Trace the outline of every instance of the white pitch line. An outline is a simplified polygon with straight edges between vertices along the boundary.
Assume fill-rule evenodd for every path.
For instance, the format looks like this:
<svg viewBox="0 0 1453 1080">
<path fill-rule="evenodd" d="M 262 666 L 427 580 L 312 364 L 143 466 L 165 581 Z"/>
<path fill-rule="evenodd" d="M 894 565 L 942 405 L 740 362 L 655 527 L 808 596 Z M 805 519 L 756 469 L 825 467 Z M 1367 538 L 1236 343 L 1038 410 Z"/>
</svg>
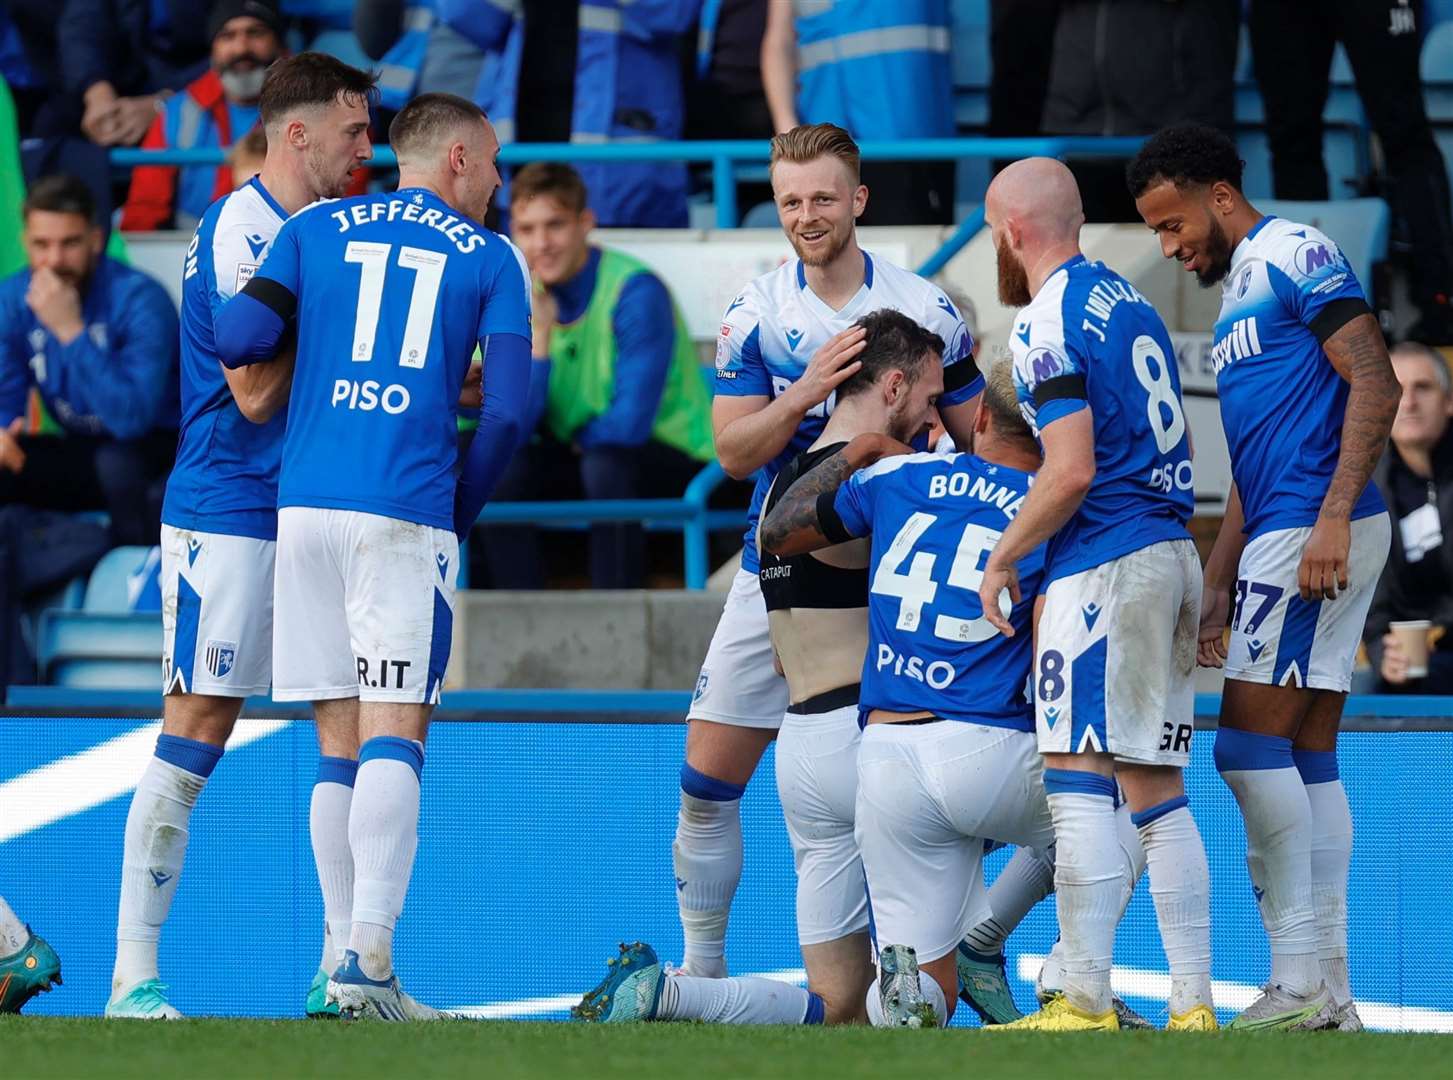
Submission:
<svg viewBox="0 0 1453 1080">
<path fill-rule="evenodd" d="M 513 1019 L 562 1013 L 581 1001 L 579 993 L 510 1001 L 460 1006 L 445 1010 L 459 1017 L 474 1019 Z M 752 974 L 756 977 L 793 984 L 806 984 L 806 969 L 797 968 Z"/>
<path fill-rule="evenodd" d="M 133 791 L 152 755 L 162 722 L 156 721 L 77 753 L 56 760 L 0 783 L 0 844 Z M 233 751 L 277 732 L 291 723 L 286 720 L 243 719 L 238 723 L 227 745 Z"/>
<path fill-rule="evenodd" d="M 1356 1006 L 1365 1026 L 1379 1030 L 1453 1033 L 1453 1012 L 1425 1008 L 1359 1000 Z M 1169 1001 L 1171 980 L 1168 973 L 1117 966 L 1112 969 L 1112 989 L 1120 996 Z M 1261 992 L 1261 987 L 1229 981 L 1212 980 L 1213 999 L 1219 1008 L 1239 1011 L 1250 1005 Z M 1026 953 L 1018 956 L 1017 971 L 1020 978 L 1029 982 L 1034 981 L 1046 956 Z"/>
</svg>

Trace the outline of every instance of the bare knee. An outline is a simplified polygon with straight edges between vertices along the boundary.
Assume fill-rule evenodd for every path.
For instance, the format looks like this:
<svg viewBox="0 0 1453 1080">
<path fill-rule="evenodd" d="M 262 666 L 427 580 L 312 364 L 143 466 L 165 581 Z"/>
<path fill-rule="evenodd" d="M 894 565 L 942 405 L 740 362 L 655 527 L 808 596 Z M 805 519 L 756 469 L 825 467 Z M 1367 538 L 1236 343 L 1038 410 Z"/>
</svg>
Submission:
<svg viewBox="0 0 1453 1080">
<path fill-rule="evenodd" d="M 358 758 L 359 744 L 359 703 L 357 697 L 317 701 L 313 703 L 320 753 L 325 756 L 353 759 Z"/>
<path fill-rule="evenodd" d="M 429 718 L 433 706 L 406 703 L 366 701 L 358 704 L 358 736 L 360 744 L 376 737 L 398 737 L 423 743 L 426 738 Z"/>
<path fill-rule="evenodd" d="M 1139 813 L 1185 794 L 1182 770 L 1174 766 L 1132 764 L 1123 762 L 1116 765 L 1116 777 L 1132 810 Z"/>
<path fill-rule="evenodd" d="M 220 747 L 225 745 L 234 727 L 243 703 L 241 698 L 193 694 L 171 694 L 164 697 L 163 716 L 163 733 Z"/>
<path fill-rule="evenodd" d="M 694 718 L 688 720 L 685 761 L 694 769 L 706 775 L 732 784 L 745 785 L 751 778 L 766 748 L 776 736 L 773 729 L 742 727 Z"/>
</svg>

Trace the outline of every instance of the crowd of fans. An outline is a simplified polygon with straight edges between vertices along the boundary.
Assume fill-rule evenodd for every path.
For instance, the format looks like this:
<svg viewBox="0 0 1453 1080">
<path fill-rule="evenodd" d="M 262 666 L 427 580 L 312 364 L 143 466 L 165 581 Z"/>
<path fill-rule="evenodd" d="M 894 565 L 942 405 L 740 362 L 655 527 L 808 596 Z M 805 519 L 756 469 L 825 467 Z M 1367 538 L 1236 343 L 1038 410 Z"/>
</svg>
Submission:
<svg viewBox="0 0 1453 1080">
<path fill-rule="evenodd" d="M 954 6 L 947 0 L 654 0 L 650 3 L 556 0 L 215 0 L 0 0 L 0 272 L 14 274 L 0 283 L 0 666 L 21 650 L 14 628 L 18 607 L 91 563 L 111 543 L 155 543 L 159 493 L 169 467 L 176 429 L 176 315 L 160 285 L 126 266 L 111 231 L 190 230 L 209 203 L 254 173 L 265 151 L 256 105 L 266 67 L 285 52 L 318 47 L 381 70 L 379 126 L 415 92 L 465 92 L 486 108 L 503 143 L 765 137 L 803 122 L 835 121 L 861 140 L 954 136 Z M 1369 677 L 1380 689 L 1453 689 L 1453 645 L 1414 676 L 1392 623 L 1427 619 L 1434 639 L 1453 622 L 1453 558 L 1442 541 L 1453 506 L 1453 398 L 1447 364 L 1427 345 L 1453 345 L 1453 240 L 1447 172 L 1423 107 L 1418 72 L 1421 20 L 1354 0 L 1315 5 L 1280 0 L 988 0 L 987 134 L 1147 134 L 1172 121 L 1195 120 L 1234 130 L 1236 53 L 1244 24 L 1263 103 L 1276 197 L 1327 199 L 1321 135 L 1334 44 L 1344 45 L 1383 164 L 1380 185 L 1407 240 L 1410 295 L 1420 320 L 1394 358 L 1406 397 L 1379 480 L 1401 528 L 1368 628 Z M 533 165 L 516 171 L 495 203 L 536 277 L 535 350 L 539 431 L 500 486 L 499 498 L 644 498 L 676 495 L 712 452 L 708 393 L 677 306 L 665 284 L 636 261 L 591 242 L 594 226 L 685 226 L 692 178 L 684 164 Z M 863 224 L 943 224 L 954 220 L 954 163 L 864 163 L 871 198 Z M 600 588 L 643 584 L 645 539 L 638 525 L 600 525 L 590 531 L 589 581 Z M 526 528 L 485 529 L 477 553 L 513 588 L 544 585 L 538 543 Z M 1125 192 L 1122 162 L 1073 162 L 1091 220 L 1138 220 Z M 110 169 L 108 149 L 224 149 L 226 163 Z M 81 510 L 106 513 L 63 529 L 55 516 Z"/>
</svg>

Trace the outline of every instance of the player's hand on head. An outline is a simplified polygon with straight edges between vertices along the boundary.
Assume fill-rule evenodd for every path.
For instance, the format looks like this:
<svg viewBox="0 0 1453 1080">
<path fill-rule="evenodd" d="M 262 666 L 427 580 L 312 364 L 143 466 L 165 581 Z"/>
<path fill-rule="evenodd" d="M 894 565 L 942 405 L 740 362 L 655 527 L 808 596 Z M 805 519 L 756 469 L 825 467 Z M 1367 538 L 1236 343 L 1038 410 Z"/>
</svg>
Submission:
<svg viewBox="0 0 1453 1080">
<path fill-rule="evenodd" d="M 999 565 L 991 555 L 983 574 L 979 594 L 984 615 L 994 627 L 1007 637 L 1013 637 L 1015 633 L 1013 626 L 1003 612 L 1000 601 L 1001 593 L 1007 589 L 1012 603 L 1018 603 L 1021 599 L 1017 568 L 1012 565 Z"/>
<path fill-rule="evenodd" d="M 1348 587 L 1348 562 L 1350 546 L 1350 520 L 1319 516 L 1306 543 L 1298 569 L 1298 582 L 1301 598 L 1306 601 L 1332 599 Z"/>
<path fill-rule="evenodd" d="M 1202 605 L 1198 636 L 1197 662 L 1201 667 L 1221 668 L 1227 656 L 1225 633 L 1229 619 L 1231 602 L 1229 591 L 1207 587 L 1203 591 Z"/>
<path fill-rule="evenodd" d="M 799 398 L 798 404 L 807 409 L 825 401 L 834 390 L 861 368 L 861 362 L 856 359 L 866 346 L 866 330 L 857 326 L 852 326 L 829 339 L 814 354 L 801 377 L 793 384 L 791 392 Z"/>
</svg>

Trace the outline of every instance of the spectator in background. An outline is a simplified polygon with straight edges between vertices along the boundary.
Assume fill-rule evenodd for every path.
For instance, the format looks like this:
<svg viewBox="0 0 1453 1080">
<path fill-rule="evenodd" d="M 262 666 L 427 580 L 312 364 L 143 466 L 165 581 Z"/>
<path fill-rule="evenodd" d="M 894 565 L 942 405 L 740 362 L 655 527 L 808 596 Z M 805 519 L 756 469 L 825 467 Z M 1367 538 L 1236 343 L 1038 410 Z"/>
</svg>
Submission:
<svg viewBox="0 0 1453 1080">
<path fill-rule="evenodd" d="M 267 149 L 266 130 L 260 125 L 255 127 L 233 146 L 227 157 L 227 166 L 230 170 L 232 189 L 240 187 L 260 172 L 265 161 Z"/>
<path fill-rule="evenodd" d="M 684 111 L 680 56 L 680 36 L 695 23 L 702 0 L 653 0 L 649 3 L 610 0 L 578 4 L 569 0 L 520 0 L 514 3 L 487 3 L 476 0 L 437 0 L 440 19 L 486 53 L 475 99 L 489 115 L 501 142 L 556 142 L 609 143 L 613 141 L 674 140 L 682 136 Z M 582 163 L 580 170 L 601 226 L 685 227 L 687 220 L 685 165 L 677 163 L 645 162 L 641 163 Z"/>
<path fill-rule="evenodd" d="M 206 69 L 209 43 L 206 21 L 198 16 L 198 0 L 63 0 L 55 0 L 61 11 L 57 28 L 62 74 L 66 90 L 80 99 L 82 105 L 81 130 L 91 141 L 103 146 L 135 146 L 147 132 L 164 100 Z"/>
<path fill-rule="evenodd" d="M 1453 500 L 1453 380 L 1442 356 L 1424 344 L 1404 343 L 1391 350 L 1392 365 L 1402 386 L 1402 396 L 1388 446 L 1373 477 L 1395 522 L 1389 559 L 1376 590 L 1363 636 L 1376 679 L 1376 692 L 1453 693 L 1453 618 Z M 1429 657 L 1427 678 L 1408 679 L 1407 656 L 1398 641 L 1388 632 L 1391 621 L 1429 620 L 1441 635 Z"/>
<path fill-rule="evenodd" d="M 1323 153 L 1324 115 L 1335 43 L 1343 43 L 1367 117 L 1380 145 L 1391 184 L 1390 200 L 1395 216 L 1403 223 L 1411 248 L 1411 292 L 1421 316 L 1408 337 L 1438 345 L 1453 345 L 1453 231 L 1448 174 L 1426 114 L 1419 64 L 1422 40 L 1418 27 L 1420 3 L 1372 3 L 1367 0 L 1332 0 L 1314 5 L 1295 0 L 1252 0 L 1248 20 L 1255 72 L 1264 103 L 1275 198 L 1318 201 L 1330 198 Z"/>
<path fill-rule="evenodd" d="M 1060 0 L 990 0 L 990 61 L 987 135 L 991 137 L 1033 137 L 1040 133 L 1046 89 L 1049 83 L 1054 31 L 1059 14 Z M 1009 163 L 996 161 L 993 167 L 995 172 Z"/>
<path fill-rule="evenodd" d="M 517 455 L 493 494 L 496 501 L 578 496 L 593 500 L 680 496 L 690 478 L 713 454 L 709 393 L 694 344 L 664 283 L 635 258 L 588 243 L 595 221 L 581 176 L 569 165 L 536 163 L 517 171 L 511 191 L 512 233 L 530 268 L 536 288 L 533 321 L 535 367 L 532 403 L 544 413 L 543 432 Z M 591 531 L 589 564 L 592 588 L 638 588 L 644 579 L 644 538 L 640 525 L 596 525 Z M 485 546 L 494 584 L 539 589 L 545 582 L 533 529 L 496 527 L 486 530 Z"/>
<path fill-rule="evenodd" d="M 951 21 L 948 0 L 821 0 L 813 4 L 771 3 L 761 50 L 762 78 L 776 132 L 781 133 L 799 125 L 829 122 L 844 128 L 858 141 L 950 137 L 955 133 L 951 60 Z M 860 225 L 950 223 L 954 212 L 954 163 L 864 161 L 861 176 L 871 195 Z"/>
<path fill-rule="evenodd" d="M 1240 0 L 1062 0 L 1055 32 L 1041 129 L 1045 135 L 1148 135 L 1171 123 L 1199 122 L 1231 134 L 1234 130 L 1234 78 L 1240 23 Z M 1125 184 L 1125 160 L 1081 159 L 1068 161 L 1080 188 L 1088 222 L 1141 222 Z"/>
<path fill-rule="evenodd" d="M 0 504 L 18 503 L 48 510 L 108 510 L 115 544 L 157 544 L 161 489 L 175 453 L 178 412 L 178 318 L 166 289 L 146 275 L 102 255 L 102 235 L 88 188 L 74 177 L 54 176 L 36 182 L 24 203 L 25 245 L 29 267 L 0 282 Z M 27 435 L 29 392 L 33 385 L 63 435 Z"/>
<path fill-rule="evenodd" d="M 690 61 L 695 76 L 687 84 L 685 138 L 694 140 L 737 139 L 765 140 L 775 133 L 763 86 L 760 65 L 761 46 L 768 13 L 768 0 L 713 0 L 703 6 Z M 740 219 L 746 209 L 773 200 L 770 184 L 766 180 L 736 183 Z M 709 170 L 701 164 L 693 166 L 698 185 Z"/>
<path fill-rule="evenodd" d="M 484 53 L 437 18 L 437 0 L 357 0 L 353 10 L 353 30 L 366 57 L 379 62 L 381 106 L 397 112 L 412 96 L 433 91 L 468 95 L 478 82 Z"/>
<path fill-rule="evenodd" d="M 18 113 L 20 131 L 27 137 L 47 137 L 72 134 L 79 128 L 80 112 L 78 100 L 63 91 L 57 39 L 58 10 L 63 0 L 3 0 L 0 4 L 0 72 L 10 85 Z"/>
<path fill-rule="evenodd" d="M 165 102 L 142 141 L 143 150 L 225 148 L 257 126 L 259 97 L 267 68 L 283 54 L 282 18 L 275 8 L 258 0 L 220 0 L 212 6 L 207 25 L 211 38 L 210 69 Z M 192 230 L 210 204 L 234 189 L 232 170 L 226 163 L 220 166 L 141 166 L 133 169 L 129 194 L 123 209 L 120 226 L 123 231 L 152 231 L 165 228 Z"/>
</svg>

